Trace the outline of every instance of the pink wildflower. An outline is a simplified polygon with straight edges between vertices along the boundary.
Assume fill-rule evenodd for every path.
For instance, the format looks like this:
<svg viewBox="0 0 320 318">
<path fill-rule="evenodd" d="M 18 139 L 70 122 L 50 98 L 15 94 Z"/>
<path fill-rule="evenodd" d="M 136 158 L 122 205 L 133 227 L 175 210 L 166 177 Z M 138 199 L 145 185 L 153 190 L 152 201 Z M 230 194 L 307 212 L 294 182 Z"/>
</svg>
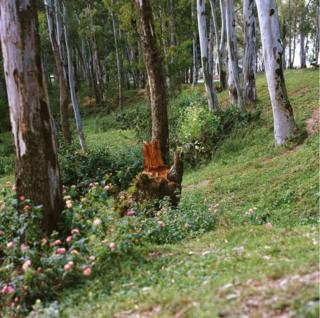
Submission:
<svg viewBox="0 0 320 318">
<path fill-rule="evenodd" d="M 11 241 L 7 243 L 7 248 L 9 249 L 13 249 L 14 245 L 15 244 Z"/>
<path fill-rule="evenodd" d="M 112 241 L 109 245 L 109 248 L 112 250 L 110 251 L 114 251 L 116 248 L 116 244 L 113 242 Z"/>
<path fill-rule="evenodd" d="M 58 254 L 62 255 L 66 253 L 66 249 L 64 248 L 57 248 L 56 250 L 56 254 Z"/>
<path fill-rule="evenodd" d="M 135 211 L 133 209 L 129 209 L 127 212 L 127 216 L 135 216 Z"/>
<path fill-rule="evenodd" d="M 30 206 L 29 205 L 25 205 L 23 208 L 24 211 L 28 211 L 30 208 Z"/>
<path fill-rule="evenodd" d="M 70 243 L 72 241 L 73 237 L 71 236 L 69 236 L 66 238 L 66 242 Z"/>
<path fill-rule="evenodd" d="M 63 242 L 60 240 L 56 240 L 49 245 L 52 247 L 53 247 L 61 244 Z"/>
<path fill-rule="evenodd" d="M 79 230 L 77 229 L 72 229 L 71 234 L 74 235 L 79 234 Z"/>
<path fill-rule="evenodd" d="M 70 261 L 68 263 L 64 265 L 64 270 L 67 271 L 71 270 L 74 266 L 74 262 Z"/>
<path fill-rule="evenodd" d="M 70 209 L 73 207 L 72 199 L 71 201 L 70 199 L 66 201 L 66 206 L 69 210 Z"/>
<path fill-rule="evenodd" d="M 83 275 L 86 276 L 90 276 L 92 274 L 92 270 L 91 267 L 86 267 L 83 271 Z"/>
<path fill-rule="evenodd" d="M 25 272 L 30 268 L 32 264 L 31 260 L 26 260 L 22 266 L 23 271 Z"/>
<path fill-rule="evenodd" d="M 10 285 L 7 285 L 3 287 L 1 291 L 2 294 L 13 294 L 15 291 L 14 287 Z"/>
<path fill-rule="evenodd" d="M 20 201 L 24 201 L 25 200 L 25 196 L 22 195 L 19 197 Z"/>
</svg>

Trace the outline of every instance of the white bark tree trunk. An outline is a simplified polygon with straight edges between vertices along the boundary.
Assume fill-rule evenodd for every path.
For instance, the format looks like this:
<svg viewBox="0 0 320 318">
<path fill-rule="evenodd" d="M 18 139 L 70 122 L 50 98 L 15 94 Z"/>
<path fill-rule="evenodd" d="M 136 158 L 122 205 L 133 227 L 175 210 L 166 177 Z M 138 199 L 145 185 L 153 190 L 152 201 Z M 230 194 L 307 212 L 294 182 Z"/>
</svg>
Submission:
<svg viewBox="0 0 320 318">
<path fill-rule="evenodd" d="M 303 32 L 301 32 L 300 35 L 300 62 L 301 68 L 306 68 L 306 59 L 305 42 L 305 36 Z"/>
<path fill-rule="evenodd" d="M 192 18 L 193 34 L 192 45 L 193 51 L 193 55 L 192 76 L 193 74 L 192 81 L 192 85 L 195 86 L 198 82 L 198 75 L 199 69 L 198 64 L 199 66 L 198 57 L 198 43 L 197 38 L 198 40 L 198 35 L 195 29 L 194 24 L 196 13 L 196 8 L 194 0 L 191 0 L 191 12 Z"/>
<path fill-rule="evenodd" d="M 283 47 L 280 39 L 279 22 L 276 4 L 275 0 L 266 1 L 264 0 L 256 0 L 256 5 L 257 5 L 263 51 L 264 61 L 269 92 L 272 105 L 274 124 L 275 145 L 282 145 L 293 133 L 295 129 L 295 125 L 293 111 L 287 96 L 287 92 L 282 67 L 282 61 Z"/>
<path fill-rule="evenodd" d="M 87 153 L 87 148 L 84 135 L 81 121 L 80 110 L 75 90 L 74 69 L 74 68 L 71 55 L 71 50 L 69 40 L 68 19 L 68 15 L 66 6 L 67 5 L 63 4 L 64 26 L 64 33 L 67 53 L 68 67 L 68 71 L 69 85 L 71 97 L 72 104 L 75 116 L 76 125 L 79 137 L 80 144 L 83 151 Z"/>
<path fill-rule="evenodd" d="M 207 96 L 208 100 L 208 106 L 211 111 L 218 108 L 218 101 L 217 96 L 213 82 L 212 76 L 209 71 L 208 58 L 208 44 L 207 31 L 205 11 L 205 0 L 197 0 L 197 10 L 198 26 L 200 46 L 202 66 L 203 70 L 205 86 Z"/>
<path fill-rule="evenodd" d="M 243 5 L 243 12 L 245 32 L 244 42 L 245 44 L 243 62 L 243 96 L 246 103 L 254 102 L 257 98 L 256 93 L 256 38 L 256 20 L 254 14 L 255 8 L 255 4 L 254 0 L 244 0 Z"/>
<path fill-rule="evenodd" d="M 43 72 L 43 68 L 41 63 L 40 42 L 37 27 L 38 26 L 36 0 L 0 0 L 0 30 L 5 74 L 12 129 L 14 139 L 16 159 L 16 185 L 18 198 L 22 195 L 31 200 L 36 204 L 42 204 L 44 214 L 42 227 L 49 233 L 56 228 L 63 205 L 62 196 L 62 190 L 58 165 L 56 143 L 53 131 L 53 124 Z"/>
<path fill-rule="evenodd" d="M 221 54 L 219 45 L 220 45 L 217 20 L 216 13 L 216 0 L 210 0 L 211 14 L 212 19 L 213 23 L 214 32 L 215 38 L 216 50 L 217 64 L 218 73 L 220 78 L 220 85 L 224 90 L 224 83 L 226 79 L 225 69 L 225 65 L 223 65 L 223 57 Z"/>
<path fill-rule="evenodd" d="M 117 25 L 115 16 L 113 11 L 111 9 L 111 14 L 113 29 L 114 38 L 115 48 L 116 57 L 117 71 L 118 91 L 118 105 L 120 110 L 122 110 L 122 90 L 123 92 L 122 83 L 122 70 L 120 58 L 119 47 L 118 42 Z"/>
<path fill-rule="evenodd" d="M 237 43 L 235 25 L 236 27 L 234 12 L 234 0 L 226 0 L 226 15 L 227 37 L 228 59 L 228 77 L 229 99 L 231 104 L 237 104 L 238 109 L 243 107 L 242 94 L 240 86 L 239 77 L 238 63 L 237 48 Z"/>
<path fill-rule="evenodd" d="M 226 77 L 227 79 L 226 64 L 226 41 L 227 37 L 226 24 L 226 11 L 225 0 L 220 0 L 221 23 L 221 35 L 219 48 L 221 65 L 219 71 L 221 88 L 225 90 L 227 87 L 227 82 Z"/>
</svg>

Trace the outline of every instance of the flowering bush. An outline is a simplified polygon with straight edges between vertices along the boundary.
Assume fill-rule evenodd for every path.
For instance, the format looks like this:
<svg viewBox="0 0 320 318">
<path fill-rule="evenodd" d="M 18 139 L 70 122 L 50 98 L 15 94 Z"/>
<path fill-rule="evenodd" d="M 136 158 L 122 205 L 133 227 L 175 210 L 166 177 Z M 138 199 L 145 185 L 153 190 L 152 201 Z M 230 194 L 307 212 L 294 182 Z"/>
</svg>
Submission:
<svg viewBox="0 0 320 318">
<path fill-rule="evenodd" d="M 108 199 L 113 184 L 91 182 L 84 196 L 74 194 L 75 188 L 64 197 L 66 208 L 63 212 L 63 223 L 61 227 L 62 233 L 53 232 L 48 238 L 41 230 L 42 209 L 23 197 L 19 198 L 19 205 L 15 193 L 9 189 L 3 190 L 0 205 L 0 273 L 0 311 L 11 316 L 25 315 L 36 304 L 53 300 L 64 287 L 72 286 L 91 276 L 95 270 L 105 266 L 107 259 L 113 260 L 134 251 L 134 246 L 149 243 L 163 244 L 175 242 L 188 237 L 198 235 L 213 228 L 215 219 L 213 215 L 206 206 L 193 205 L 192 202 L 182 202 L 177 209 L 172 209 L 166 199 L 160 202 L 161 211 L 150 213 L 150 207 L 135 206 L 129 209 L 122 218 L 112 208 L 112 201 Z M 75 200 L 73 196 L 80 199 Z M 38 311 L 43 307 L 39 306 Z"/>
<path fill-rule="evenodd" d="M 82 235 L 78 229 L 73 229 L 67 238 L 62 238 L 58 233 L 54 233 L 49 237 L 45 236 L 40 227 L 42 212 L 41 207 L 35 206 L 27 199 L 20 197 L 20 204 L 14 193 L 8 189 L 2 191 L 2 198 L 0 202 L 0 271 L 1 275 L 0 286 L 0 311 L 14 316 L 21 315 L 27 312 L 36 299 L 40 298 L 51 299 L 61 287 L 70 285 L 74 282 L 91 275 L 92 268 L 95 264 L 95 257 L 89 253 L 88 239 Z"/>
</svg>

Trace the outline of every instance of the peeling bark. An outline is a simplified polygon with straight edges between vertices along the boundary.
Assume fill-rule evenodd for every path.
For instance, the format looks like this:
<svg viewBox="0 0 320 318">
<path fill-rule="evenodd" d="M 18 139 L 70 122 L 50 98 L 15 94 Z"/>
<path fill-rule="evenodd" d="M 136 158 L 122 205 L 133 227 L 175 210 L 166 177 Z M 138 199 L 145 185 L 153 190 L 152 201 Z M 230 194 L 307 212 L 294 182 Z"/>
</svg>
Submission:
<svg viewBox="0 0 320 318">
<path fill-rule="evenodd" d="M 225 0 L 227 5 L 226 6 L 226 21 L 227 37 L 228 59 L 228 77 L 229 99 L 231 104 L 237 104 L 238 109 L 243 107 L 242 93 L 240 87 L 239 76 L 238 62 L 237 47 L 237 43 L 235 25 L 236 27 L 234 12 L 234 0 Z"/>
<path fill-rule="evenodd" d="M 140 40 L 144 55 L 148 78 L 150 99 L 152 122 L 152 140 L 159 140 L 162 157 L 165 163 L 168 158 L 168 137 L 169 139 L 168 126 L 167 101 L 165 79 L 162 67 L 163 63 L 157 43 L 150 0 L 135 0 L 137 12 L 140 38 Z"/>
<path fill-rule="evenodd" d="M 282 66 L 283 47 L 280 39 L 279 22 L 276 4 L 275 0 L 266 1 L 264 0 L 256 0 L 262 41 L 263 53 L 265 64 L 268 87 L 272 106 L 274 123 L 274 132 L 276 145 L 282 145 L 293 134 L 295 127 L 294 117 L 292 108 L 288 98 Z"/>
<path fill-rule="evenodd" d="M 82 126 L 80 114 L 80 110 L 75 90 L 74 69 L 74 68 L 71 55 L 71 50 L 69 40 L 68 19 L 68 15 L 66 6 L 67 5 L 63 4 L 64 26 L 64 33 L 67 53 L 68 67 L 68 71 L 69 85 L 71 97 L 72 104 L 75 116 L 76 124 L 79 137 L 80 144 L 83 151 L 87 153 L 87 147 L 86 145 L 83 131 Z"/>
<path fill-rule="evenodd" d="M 35 0 L 1 0 L 0 5 L 0 30 L 6 82 L 12 129 L 14 138 L 16 159 L 16 186 L 18 198 L 22 195 L 43 206 L 43 229 L 49 233 L 56 229 L 63 206 L 62 195 L 55 137 L 53 131 L 53 123 L 49 105 L 47 91 L 44 79 L 41 60 L 40 43 L 38 32 L 37 9 Z"/>
<path fill-rule="evenodd" d="M 56 36 L 59 34 L 55 29 L 53 4 L 52 4 L 51 0 L 44 0 L 48 25 L 49 36 L 56 67 L 59 81 L 60 103 L 60 115 L 62 134 L 65 142 L 70 143 L 71 141 L 71 135 L 69 122 L 68 107 L 68 88 L 67 83 L 64 72 L 63 64 L 63 60 L 61 54 Z"/>
<path fill-rule="evenodd" d="M 226 11 L 225 0 L 220 0 L 221 21 L 221 33 L 220 44 L 219 48 L 221 65 L 219 70 L 220 82 L 221 87 L 223 90 L 227 89 L 227 81 L 226 60 L 226 41 L 227 37 L 226 24 Z"/>
<path fill-rule="evenodd" d="M 212 75 L 209 70 L 208 55 L 208 44 L 207 31 L 205 11 L 205 0 L 197 0 L 197 9 L 198 27 L 200 44 L 201 58 L 204 77 L 205 86 L 208 102 L 208 106 L 210 111 L 218 108 L 218 100 L 213 81 Z"/>
<path fill-rule="evenodd" d="M 257 98 L 256 93 L 256 34 L 256 22 L 254 14 L 255 10 L 255 4 L 254 0 L 244 0 L 243 5 L 243 13 L 245 28 L 245 33 L 244 42 L 245 44 L 243 62 L 243 97 L 245 102 L 248 103 L 254 102 Z"/>
</svg>

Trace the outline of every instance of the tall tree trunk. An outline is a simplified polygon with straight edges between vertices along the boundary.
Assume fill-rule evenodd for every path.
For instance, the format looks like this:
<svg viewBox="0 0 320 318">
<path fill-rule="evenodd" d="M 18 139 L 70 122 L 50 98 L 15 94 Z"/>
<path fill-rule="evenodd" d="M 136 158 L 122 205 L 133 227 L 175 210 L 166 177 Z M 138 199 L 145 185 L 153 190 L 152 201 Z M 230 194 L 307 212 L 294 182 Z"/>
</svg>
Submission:
<svg viewBox="0 0 320 318">
<path fill-rule="evenodd" d="M 92 64 L 95 77 L 97 93 L 97 103 L 99 104 L 105 100 L 103 85 L 102 73 L 98 51 L 96 37 L 94 29 L 92 10 L 92 0 L 88 1 L 89 20 L 92 48 L 92 54 L 93 64 Z"/>
<path fill-rule="evenodd" d="M 256 93 L 256 38 L 256 22 L 254 14 L 255 10 L 255 4 L 254 0 L 244 0 L 243 5 L 243 13 L 245 28 L 245 35 L 244 42 L 245 44 L 243 62 L 243 96 L 246 103 L 254 102 L 257 98 Z"/>
<path fill-rule="evenodd" d="M 87 147 L 86 145 L 83 131 L 82 126 L 80 114 L 80 110 L 75 90 L 74 69 L 74 68 L 71 55 L 71 49 L 69 41 L 68 18 L 67 8 L 65 3 L 63 3 L 64 26 L 64 30 L 65 40 L 67 52 L 68 67 L 69 85 L 71 97 L 72 104 L 75 116 L 77 131 L 78 131 L 79 139 L 81 147 L 84 152 L 87 152 Z"/>
<path fill-rule="evenodd" d="M 113 28 L 114 39 L 115 47 L 116 58 L 117 70 L 118 90 L 118 105 L 120 110 L 122 110 L 122 81 L 123 83 L 122 77 L 122 73 L 120 57 L 118 42 L 117 26 L 116 19 L 114 15 L 113 11 L 111 11 L 111 15 Z"/>
<path fill-rule="evenodd" d="M 288 43 L 289 45 L 288 60 L 288 67 L 291 68 L 292 68 L 292 26 L 291 21 L 292 23 L 291 5 L 291 0 L 288 0 L 288 8 L 289 12 L 288 16 L 289 32 L 289 39 Z"/>
<path fill-rule="evenodd" d="M 293 45 L 292 56 L 291 60 L 290 69 L 294 68 L 295 55 L 296 49 L 296 14 L 294 20 L 293 38 Z"/>
<path fill-rule="evenodd" d="M 282 145 L 290 137 L 291 137 L 295 129 L 295 122 L 292 108 L 288 98 L 282 66 L 282 59 L 283 49 L 280 38 L 278 13 L 275 0 L 266 1 L 264 0 L 256 0 L 257 7 L 261 32 L 261 36 L 266 72 L 269 93 L 272 105 L 274 124 L 275 145 Z"/>
<path fill-rule="evenodd" d="M 146 66 L 148 78 L 150 98 L 152 121 L 152 140 L 159 140 L 162 157 L 165 163 L 168 158 L 168 140 L 169 136 L 168 129 L 167 99 L 166 90 L 165 79 L 162 67 L 163 62 L 158 48 L 157 43 L 150 0 L 135 0 L 137 12 L 140 37 L 141 44 L 144 54 L 144 58 Z"/>
<path fill-rule="evenodd" d="M 212 75 L 209 70 L 208 55 L 208 44 L 207 31 L 205 11 L 205 0 L 197 0 L 197 10 L 198 26 L 200 45 L 201 57 L 204 80 L 208 103 L 209 110 L 211 111 L 218 108 L 218 100 L 213 81 Z"/>
<path fill-rule="evenodd" d="M 223 71 L 223 68 L 225 68 L 225 64 L 224 66 L 221 54 L 219 45 L 220 45 L 219 37 L 217 20 L 216 15 L 216 0 L 210 0 L 211 14 L 212 19 L 213 23 L 214 32 L 215 32 L 216 53 L 217 60 L 218 72 L 220 79 L 220 85 L 224 90 L 225 88 L 226 83 L 226 75 Z M 224 82 L 225 82 L 225 83 L 221 83 Z"/>
<path fill-rule="evenodd" d="M 59 81 L 60 101 L 60 117 L 62 133 L 65 142 L 70 143 L 71 141 L 71 137 L 69 121 L 68 114 L 68 91 L 67 82 L 65 78 L 62 59 L 59 48 L 56 36 L 54 20 L 54 13 L 52 4 L 51 0 L 44 0 L 48 25 L 49 36 L 53 53 Z"/>
<path fill-rule="evenodd" d="M 194 0 L 191 0 L 191 12 L 192 16 L 193 36 L 192 44 L 193 54 L 193 63 L 192 76 L 193 74 L 192 81 L 192 85 L 195 86 L 198 82 L 199 67 L 198 54 L 198 43 L 197 38 L 198 40 L 198 35 L 196 30 L 194 26 L 194 24 L 196 13 L 196 8 Z"/>
<path fill-rule="evenodd" d="M 229 99 L 231 104 L 237 104 L 238 109 L 243 107 L 242 93 L 240 87 L 239 76 L 238 60 L 237 49 L 237 45 L 236 32 L 235 28 L 236 26 L 234 12 L 234 0 L 225 0 L 227 4 L 226 7 L 227 43 L 228 53 L 228 77 Z"/>
<path fill-rule="evenodd" d="M 220 0 L 221 21 L 221 34 L 219 50 L 220 54 L 220 59 L 221 65 L 219 70 L 220 82 L 221 87 L 223 90 L 227 89 L 227 81 L 226 60 L 226 43 L 227 37 L 226 16 L 226 7 L 225 0 Z"/>
<path fill-rule="evenodd" d="M 212 78 L 213 78 L 214 66 L 214 51 L 213 53 L 214 45 L 214 31 L 215 33 L 212 16 L 210 16 L 209 23 L 209 34 L 208 59 L 208 66 L 209 72 Z"/>
<path fill-rule="evenodd" d="M 305 36 L 303 32 L 301 30 L 300 35 L 300 62 L 301 68 L 306 68 L 306 60 L 305 43 Z"/>
<path fill-rule="evenodd" d="M 316 20 L 316 32 L 315 49 L 315 55 L 314 59 L 319 65 L 320 63 L 319 59 L 320 43 L 320 5 L 317 5 Z"/>
<path fill-rule="evenodd" d="M 44 82 L 43 71 L 41 63 L 40 42 L 37 30 L 38 28 L 36 0 L 1 0 L 0 5 L 0 29 L 5 73 L 12 129 L 14 138 L 16 159 L 16 186 L 18 198 L 22 195 L 43 206 L 43 228 L 49 233 L 54 229 L 56 229 L 63 206 L 62 191 L 57 156 L 56 141 L 53 133 L 52 120 L 48 99 L 47 90 Z"/>
</svg>

